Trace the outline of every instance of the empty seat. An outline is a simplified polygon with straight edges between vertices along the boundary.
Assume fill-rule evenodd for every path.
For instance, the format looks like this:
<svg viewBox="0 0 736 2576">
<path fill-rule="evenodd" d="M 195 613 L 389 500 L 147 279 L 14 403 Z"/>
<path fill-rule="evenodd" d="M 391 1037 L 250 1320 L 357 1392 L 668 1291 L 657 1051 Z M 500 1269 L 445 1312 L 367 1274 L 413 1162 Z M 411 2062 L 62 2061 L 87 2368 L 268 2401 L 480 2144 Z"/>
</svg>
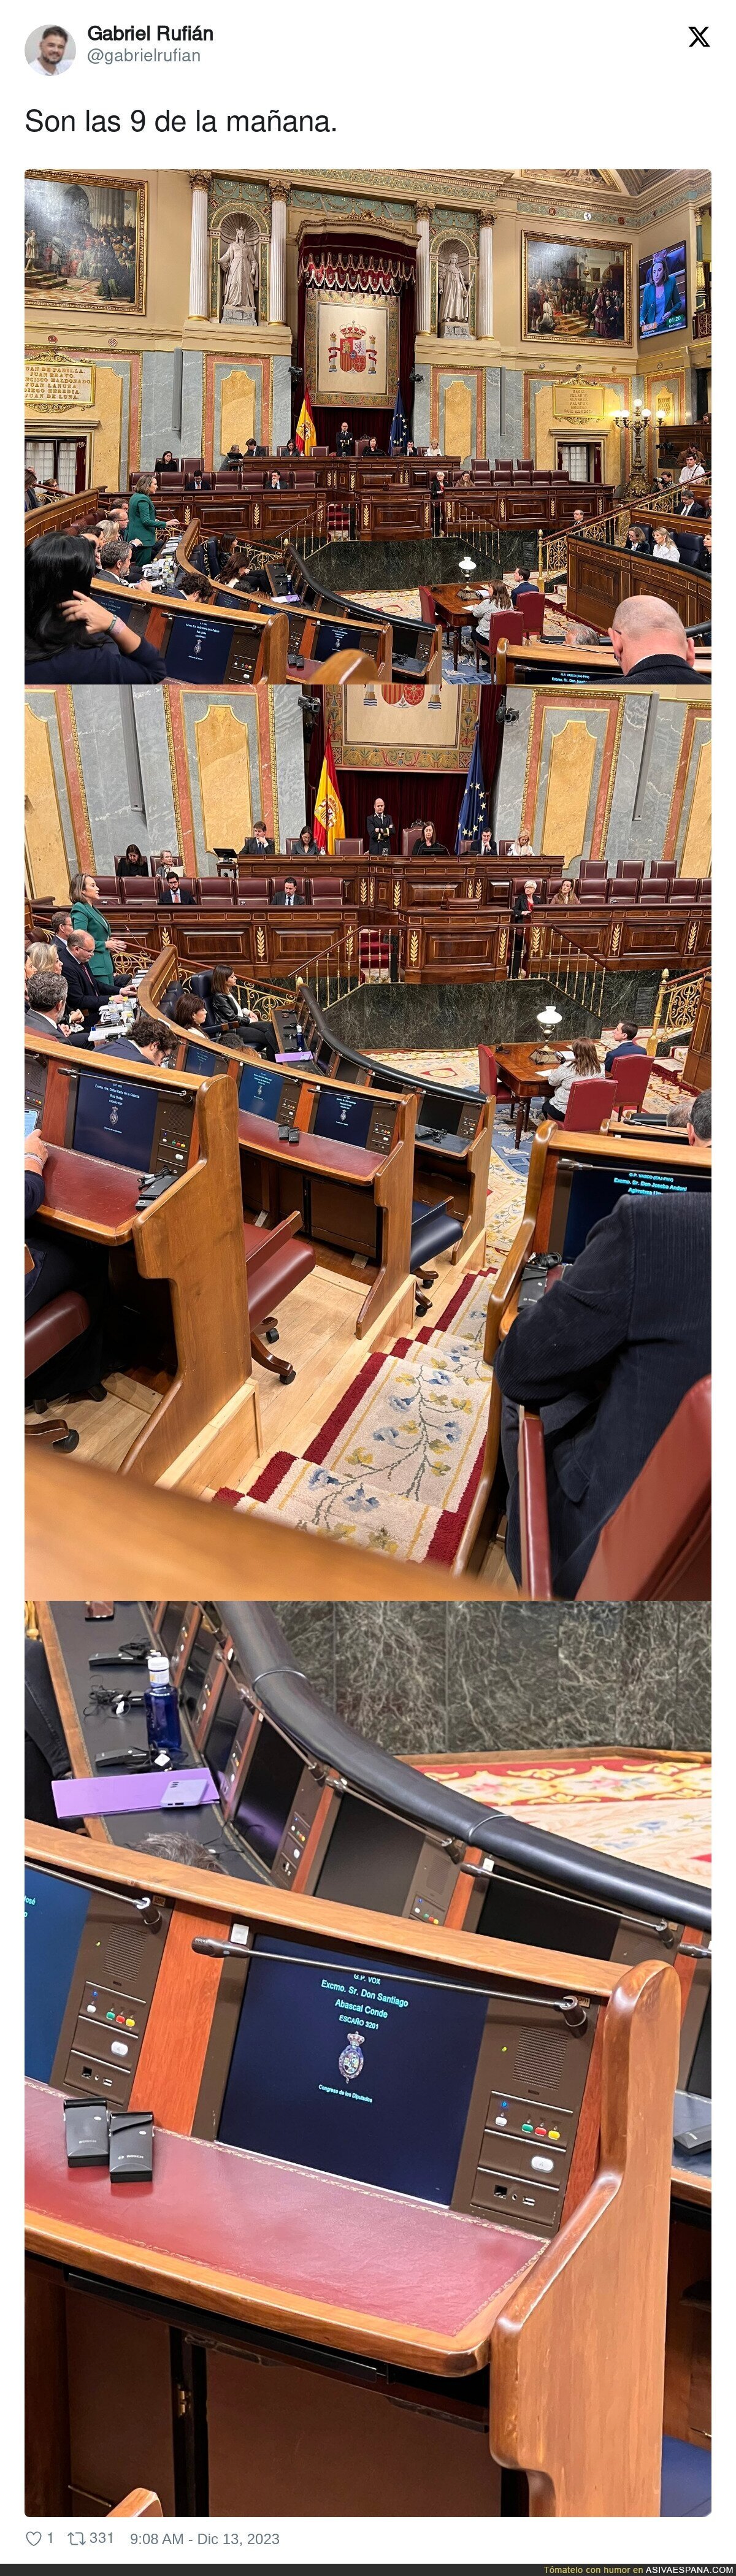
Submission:
<svg viewBox="0 0 736 2576">
<path fill-rule="evenodd" d="M 111 877 L 97 873 L 96 882 L 99 894 L 105 905 L 120 900 L 120 881 L 118 875 Z M 124 864 L 121 860 L 120 864 L 121 870 Z"/>
<path fill-rule="evenodd" d="M 341 904 L 343 899 L 343 885 L 340 877 L 324 875 L 313 877 L 307 881 L 313 904 Z"/>
<path fill-rule="evenodd" d="M 226 490 L 237 490 L 239 482 L 239 470 L 235 468 L 218 469 L 213 479 L 215 491 Z"/>
<path fill-rule="evenodd" d="M 28 1380 L 90 1329 L 90 1313 L 86 1300 L 78 1291 L 68 1288 L 24 1321 L 24 1376 Z M 25 1439 L 48 1444 L 70 1453 L 78 1446 L 79 1432 L 70 1429 L 63 1418 L 41 1411 L 38 1422 L 26 1425 Z"/>
<path fill-rule="evenodd" d="M 620 873 L 610 880 L 608 899 L 611 905 L 634 905 L 638 900 L 641 884 L 641 871 L 636 870 L 628 874 Z"/>
<path fill-rule="evenodd" d="M 270 879 L 264 876 L 246 876 L 240 873 L 238 880 L 238 903 L 265 906 L 270 898 Z"/>
<path fill-rule="evenodd" d="M 635 877 L 641 881 L 644 872 L 642 863 L 627 861 L 616 861 L 614 869 L 614 881 L 623 875 L 628 879 Z"/>
<path fill-rule="evenodd" d="M 701 1601 L 710 1598 L 711 1504 L 711 1379 L 707 1376 L 691 1387 L 651 1451 L 641 1471 L 602 1530 L 576 1598 L 598 1601 L 665 1600 Z M 544 1436 L 540 1415 L 525 1408 L 521 1412 L 519 1443 L 519 1498 L 523 1593 L 532 1600 L 553 1600 Z"/>
<path fill-rule="evenodd" d="M 204 470 L 204 456 L 184 456 L 181 461 L 181 469 L 186 474 L 201 474 Z"/>
<path fill-rule="evenodd" d="M 612 1073 L 616 1084 L 615 1114 L 620 1123 L 624 1108 L 639 1110 L 643 1103 L 652 1069 L 652 1061 L 648 1056 L 633 1054 L 616 1058 Z"/>
<path fill-rule="evenodd" d="M 669 878 L 661 879 L 650 876 L 644 878 L 639 891 L 639 898 L 645 905 L 665 905 L 669 903 L 671 895 L 671 882 Z"/>
<path fill-rule="evenodd" d="M 142 879 L 137 876 L 131 878 L 123 876 L 119 881 L 121 900 L 127 904 L 151 902 L 155 901 L 155 887 L 150 877 Z"/>
<path fill-rule="evenodd" d="M 512 1097 L 511 1091 L 499 1075 L 495 1052 L 492 1047 L 480 1042 L 478 1046 L 479 1070 L 479 1088 L 484 1097 L 493 1098 L 498 1102 L 510 1101 Z"/>
<path fill-rule="evenodd" d="M 276 1375 L 285 1383 L 293 1382 L 296 1372 L 291 1362 L 276 1356 L 269 1346 L 279 1338 L 275 1312 L 288 1294 L 316 1267 L 313 1244 L 301 1234 L 296 1238 L 302 1217 L 295 1211 L 270 1231 L 246 1220 L 243 1226 L 251 1345 L 253 1354 L 270 1374 Z"/>
<path fill-rule="evenodd" d="M 335 856 L 339 858 L 349 858 L 362 857 L 364 852 L 363 838 L 337 838 L 335 845 Z"/>
<path fill-rule="evenodd" d="M 667 861 L 653 862 L 649 872 L 650 878 L 667 879 L 674 880 L 676 873 L 676 861 Z"/>
<path fill-rule="evenodd" d="M 670 895 L 670 904 L 675 905 L 680 904 L 689 906 L 702 898 L 702 881 L 691 878 L 676 878 L 671 888 Z"/>
<path fill-rule="evenodd" d="M 533 635 L 542 636 L 544 628 L 545 602 L 543 591 L 528 591 L 522 598 L 519 604 L 522 617 L 524 639 Z"/>
<path fill-rule="evenodd" d="M 216 877 L 201 877 L 199 881 L 200 900 L 203 904 L 216 903 L 221 907 L 233 900 L 228 883 Z"/>
<path fill-rule="evenodd" d="M 463 1223 L 452 1211 L 452 1200 L 449 1198 L 431 1205 L 420 1201 L 412 1203 L 410 1254 L 410 1271 L 418 1278 L 422 1291 L 429 1289 L 436 1279 L 437 1273 L 427 1270 L 426 1263 L 462 1240 Z M 428 1311 L 429 1300 L 426 1294 L 418 1294 L 416 1300 L 417 1313 L 424 1314 Z"/>
<path fill-rule="evenodd" d="M 599 1132 L 604 1120 L 610 1118 L 616 1102 L 617 1082 L 602 1077 L 584 1077 L 572 1083 L 562 1126 L 566 1131 L 570 1130 L 579 1134 Z"/>
</svg>

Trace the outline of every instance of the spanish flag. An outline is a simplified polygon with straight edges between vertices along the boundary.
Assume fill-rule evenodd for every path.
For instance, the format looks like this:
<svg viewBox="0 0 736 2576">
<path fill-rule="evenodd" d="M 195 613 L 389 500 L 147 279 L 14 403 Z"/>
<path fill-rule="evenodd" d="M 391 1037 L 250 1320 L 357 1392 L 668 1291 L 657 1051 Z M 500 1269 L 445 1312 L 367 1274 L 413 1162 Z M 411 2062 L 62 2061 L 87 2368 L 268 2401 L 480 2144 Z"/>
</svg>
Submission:
<svg viewBox="0 0 736 2576">
<path fill-rule="evenodd" d="M 328 738 L 315 804 L 313 822 L 313 836 L 320 850 L 334 856 L 336 840 L 345 837 L 345 818 L 339 795 L 331 740 Z"/>
<path fill-rule="evenodd" d="M 295 433 L 295 442 L 298 452 L 307 456 L 311 454 L 316 444 L 316 433 L 312 415 L 308 385 L 306 385 L 304 398 Z"/>
</svg>

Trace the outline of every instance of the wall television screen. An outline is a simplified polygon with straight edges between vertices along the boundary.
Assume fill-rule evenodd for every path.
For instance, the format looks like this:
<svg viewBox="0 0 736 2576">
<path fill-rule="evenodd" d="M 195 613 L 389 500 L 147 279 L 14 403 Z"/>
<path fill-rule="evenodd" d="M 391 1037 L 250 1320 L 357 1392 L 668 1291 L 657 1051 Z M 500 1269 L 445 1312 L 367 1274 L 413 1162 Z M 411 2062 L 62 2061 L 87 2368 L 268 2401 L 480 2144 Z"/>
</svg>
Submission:
<svg viewBox="0 0 736 2576">
<path fill-rule="evenodd" d="M 639 339 L 649 339 L 660 334 L 685 329 L 687 322 L 686 247 L 684 240 L 661 250 L 656 250 L 639 260 Z"/>
</svg>

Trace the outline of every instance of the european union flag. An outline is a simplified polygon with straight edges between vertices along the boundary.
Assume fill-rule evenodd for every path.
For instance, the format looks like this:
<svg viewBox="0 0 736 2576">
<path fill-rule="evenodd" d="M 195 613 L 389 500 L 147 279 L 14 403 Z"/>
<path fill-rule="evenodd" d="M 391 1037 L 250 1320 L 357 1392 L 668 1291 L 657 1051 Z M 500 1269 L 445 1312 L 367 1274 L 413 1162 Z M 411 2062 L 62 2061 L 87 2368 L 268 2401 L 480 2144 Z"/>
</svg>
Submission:
<svg viewBox="0 0 736 2576">
<path fill-rule="evenodd" d="M 479 741 L 479 725 L 475 732 L 473 748 L 457 829 L 455 854 L 460 855 L 463 840 L 474 840 L 479 847 L 481 831 L 487 826 L 488 814 Z"/>
<path fill-rule="evenodd" d="M 397 391 L 389 438 L 389 453 L 396 453 L 405 452 L 408 432 L 401 394 L 400 386 L 397 386 Z"/>
</svg>

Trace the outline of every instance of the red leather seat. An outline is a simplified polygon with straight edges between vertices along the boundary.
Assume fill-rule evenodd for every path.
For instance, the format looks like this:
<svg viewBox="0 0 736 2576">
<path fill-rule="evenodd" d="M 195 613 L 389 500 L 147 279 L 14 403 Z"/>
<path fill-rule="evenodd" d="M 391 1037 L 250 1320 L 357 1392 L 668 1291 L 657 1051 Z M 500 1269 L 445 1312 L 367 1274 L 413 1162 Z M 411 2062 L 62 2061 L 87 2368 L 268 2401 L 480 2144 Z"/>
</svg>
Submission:
<svg viewBox="0 0 736 2576">
<path fill-rule="evenodd" d="M 521 610 L 507 609 L 500 609 L 490 613 L 488 638 L 479 636 L 476 628 L 474 635 L 476 669 L 479 670 L 481 657 L 487 661 L 489 666 L 493 665 L 500 641 L 522 643 L 524 633 L 524 621 Z"/>
<path fill-rule="evenodd" d="M 542 636 L 544 627 L 545 603 L 543 591 L 530 591 L 524 595 L 519 604 L 523 622 L 524 637 Z"/>
<path fill-rule="evenodd" d="M 362 857 L 364 852 L 364 843 L 362 838 L 337 838 L 335 844 L 335 856 L 340 859 Z"/>
<path fill-rule="evenodd" d="M 479 1089 L 485 1098 L 495 1098 L 497 1102 L 510 1100 L 512 1095 L 509 1089 L 499 1077 L 495 1051 L 488 1045 L 479 1042 L 478 1048 L 479 1066 Z"/>
<path fill-rule="evenodd" d="M 623 1108 L 641 1109 L 653 1067 L 652 1060 L 645 1055 L 620 1056 L 615 1062 L 614 1075 L 616 1086 L 615 1110 L 619 1122 Z"/>
<path fill-rule="evenodd" d="M 153 902 L 156 898 L 156 888 L 150 876 L 146 878 L 120 876 L 119 882 L 119 890 L 122 901 L 128 905 L 138 902 Z"/>
<path fill-rule="evenodd" d="M 274 1311 L 293 1290 L 315 1267 L 314 1246 L 301 1235 L 295 1239 L 302 1220 L 296 1211 L 271 1230 L 243 1221 L 249 1315 L 252 1349 L 261 1364 L 285 1383 L 293 1382 L 296 1372 L 289 1362 L 275 1356 L 265 1345 L 258 1328 L 266 1328 L 269 1342 L 278 1338 Z"/>
<path fill-rule="evenodd" d="M 315 876 L 308 880 L 312 903 L 316 905 L 323 904 L 341 904 L 343 899 L 342 878 L 328 875 Z"/>
<path fill-rule="evenodd" d="M 433 627 L 441 620 L 431 590 L 420 584 L 419 591 L 422 622 Z"/>
<path fill-rule="evenodd" d="M 662 1600 L 700 1601 L 710 1598 L 711 1460 L 711 1379 L 706 1377 L 690 1388 L 629 1490 L 601 1532 L 576 1598 L 601 1601 Z M 553 1601 L 543 1426 L 538 1414 L 522 1409 L 519 1436 L 519 1475 L 522 1590 L 532 1600 Z"/>
<path fill-rule="evenodd" d="M 257 904 L 262 907 L 268 902 L 270 894 L 270 879 L 265 876 L 247 876 L 239 871 L 238 880 L 238 901 L 242 904 Z"/>
<path fill-rule="evenodd" d="M 610 1118 L 616 1102 L 617 1082 L 602 1077 L 584 1077 L 572 1083 L 562 1127 L 577 1133 L 598 1132 L 606 1118 Z"/>
<path fill-rule="evenodd" d="M 204 903 L 217 903 L 221 908 L 233 900 L 227 880 L 224 884 L 222 879 L 219 875 L 214 877 L 201 877 L 199 881 L 200 900 Z"/>
<path fill-rule="evenodd" d="M 24 1321 L 24 1375 L 27 1380 L 89 1329 L 90 1315 L 86 1300 L 77 1290 L 67 1289 Z M 33 1443 L 40 1442 L 71 1452 L 78 1447 L 79 1433 L 74 1429 L 70 1430 L 61 1416 L 41 1412 L 38 1422 L 25 1425 L 25 1438 Z"/>
</svg>

